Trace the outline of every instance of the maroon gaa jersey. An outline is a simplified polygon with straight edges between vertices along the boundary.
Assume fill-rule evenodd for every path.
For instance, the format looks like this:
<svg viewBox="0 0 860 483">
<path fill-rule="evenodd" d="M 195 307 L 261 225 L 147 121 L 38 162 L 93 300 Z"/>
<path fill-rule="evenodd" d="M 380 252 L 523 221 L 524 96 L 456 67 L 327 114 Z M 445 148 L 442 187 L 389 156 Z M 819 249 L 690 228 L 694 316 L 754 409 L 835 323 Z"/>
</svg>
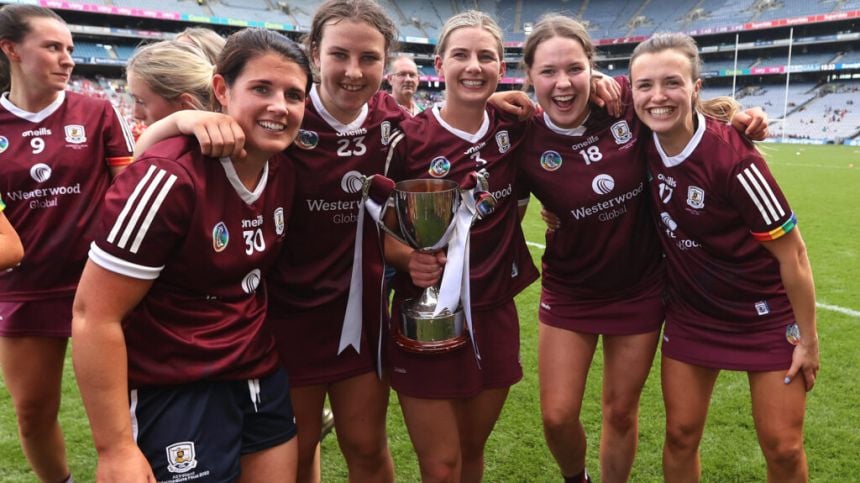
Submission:
<svg viewBox="0 0 860 483">
<path fill-rule="evenodd" d="M 290 196 L 289 170 L 280 154 L 270 160 L 255 191 L 246 190 L 228 158 L 214 159 L 200 155 L 198 142 L 184 135 L 159 142 L 116 178 L 107 195 L 104 221 L 89 254 L 91 259 L 103 268 L 132 278 L 154 280 L 151 290 L 122 323 L 127 347 L 130 387 L 179 384 L 200 380 L 236 380 L 262 377 L 278 366 L 271 336 L 262 330 L 267 301 L 261 278 L 274 264 L 284 243 Z"/>
<path fill-rule="evenodd" d="M 72 295 L 76 288 L 101 212 L 103 199 L 111 180 L 109 167 L 130 164 L 134 146 L 130 132 L 122 119 L 108 101 L 95 99 L 69 92 L 61 92 L 56 101 L 37 113 L 26 112 L 13 105 L 4 93 L 0 100 L 0 191 L 7 206 L 6 215 L 19 234 L 26 249 L 22 263 L 13 270 L 0 273 L 0 301 L 28 301 Z"/>
<path fill-rule="evenodd" d="M 661 241 L 667 259 L 670 297 L 667 308 L 667 322 L 690 324 L 728 332 L 737 332 L 778 326 L 794 319 L 782 282 L 777 260 L 760 243 L 778 238 L 795 227 L 796 218 L 762 157 L 748 141 L 732 127 L 697 113 L 698 126 L 693 138 L 682 152 L 675 156 L 666 156 L 655 135 L 647 150 L 650 192 Z"/>
<path fill-rule="evenodd" d="M 345 302 L 349 294 L 358 209 L 361 199 L 362 177 L 383 173 L 389 143 L 406 114 L 387 93 L 379 92 L 372 97 L 357 119 L 348 125 L 341 124 L 325 110 L 315 87 L 311 90 L 299 136 L 286 153 L 294 163 L 296 186 L 290 225 L 291 231 L 283 254 L 268 281 L 272 313 L 276 316 L 282 311 L 292 312 L 314 308 L 341 299 Z M 382 259 L 380 250 L 366 249 L 362 252 L 365 271 L 365 287 L 381 287 Z M 375 247 L 380 244 L 377 231 L 369 216 L 365 222 L 364 247 Z"/>
<path fill-rule="evenodd" d="M 644 145 L 651 142 L 649 132 L 635 115 L 628 80 L 620 75 L 616 79 L 622 87 L 622 105 L 627 107 L 620 118 L 612 118 L 604 110 L 594 108 L 582 126 L 571 129 L 557 127 L 546 114 L 537 115 L 528 134 L 524 149 L 525 154 L 520 160 L 520 175 L 524 183 L 546 208 L 560 218 L 561 227 L 547 232 L 542 275 L 543 286 L 556 293 L 587 299 L 599 299 L 633 293 L 662 282 L 661 249 L 651 215 L 649 196 L 645 190 L 646 170 L 644 159 Z"/>
<path fill-rule="evenodd" d="M 518 149 L 523 142 L 526 123 L 521 122 L 490 105 L 486 111 L 482 127 L 472 135 L 448 125 L 440 116 L 440 106 L 437 105 L 400 124 L 405 137 L 395 144 L 389 174 L 396 181 L 423 178 L 450 179 L 463 186 L 473 184 L 472 173 L 483 170 L 488 174 L 489 190 L 497 200 L 495 212 L 472 225 L 470 236 L 470 280 L 472 309 L 489 308 L 508 301 L 537 278 L 538 273 L 526 246 L 518 215 L 518 199 L 520 192 L 516 181 Z M 409 295 L 418 293 L 407 272 L 395 275 L 395 286 L 399 293 Z"/>
</svg>

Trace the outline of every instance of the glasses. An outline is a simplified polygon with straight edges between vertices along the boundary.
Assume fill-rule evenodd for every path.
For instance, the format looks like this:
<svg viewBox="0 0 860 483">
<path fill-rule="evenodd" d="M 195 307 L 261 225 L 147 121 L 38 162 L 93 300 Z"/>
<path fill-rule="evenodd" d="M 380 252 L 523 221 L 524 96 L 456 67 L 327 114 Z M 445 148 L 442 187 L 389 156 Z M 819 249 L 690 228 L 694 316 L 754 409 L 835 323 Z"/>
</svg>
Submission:
<svg viewBox="0 0 860 483">
<path fill-rule="evenodd" d="M 393 74 L 394 76 L 402 79 L 405 78 L 417 78 L 419 77 L 417 73 L 411 72 L 405 72 L 401 71 Z"/>
</svg>

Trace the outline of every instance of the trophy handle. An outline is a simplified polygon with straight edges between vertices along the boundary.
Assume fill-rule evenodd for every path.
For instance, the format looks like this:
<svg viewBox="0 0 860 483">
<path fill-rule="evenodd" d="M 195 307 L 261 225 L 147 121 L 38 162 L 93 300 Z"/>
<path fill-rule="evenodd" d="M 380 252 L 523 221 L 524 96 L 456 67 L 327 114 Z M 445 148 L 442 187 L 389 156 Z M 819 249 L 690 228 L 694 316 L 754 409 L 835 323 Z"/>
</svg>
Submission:
<svg viewBox="0 0 860 483">
<path fill-rule="evenodd" d="M 364 178 L 362 182 L 362 198 L 361 203 L 364 204 L 369 199 L 380 204 L 379 218 L 375 220 L 379 228 L 400 242 L 409 245 L 409 243 L 400 235 L 388 227 L 385 223 L 385 218 L 392 195 L 394 192 L 394 181 L 382 175 L 373 175 Z"/>
</svg>

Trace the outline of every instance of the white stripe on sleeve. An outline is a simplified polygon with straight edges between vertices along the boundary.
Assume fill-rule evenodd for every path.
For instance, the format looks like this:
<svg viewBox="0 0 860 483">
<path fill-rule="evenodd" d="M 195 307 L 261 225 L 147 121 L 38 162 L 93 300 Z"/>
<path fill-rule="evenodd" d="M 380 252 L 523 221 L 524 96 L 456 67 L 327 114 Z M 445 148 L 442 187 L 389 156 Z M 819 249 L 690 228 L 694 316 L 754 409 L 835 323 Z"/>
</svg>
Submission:
<svg viewBox="0 0 860 483">
<path fill-rule="evenodd" d="M 155 170 L 156 170 L 155 166 L 150 166 L 129 197 L 126 202 L 107 238 L 108 242 L 113 244 L 120 229 L 128 214 L 144 187 L 146 186 Z"/>
<path fill-rule="evenodd" d="M 773 204 L 779 212 L 779 217 L 785 216 L 785 211 L 781 205 L 778 199 L 773 192 L 769 184 L 755 165 L 751 165 L 750 168 L 755 175 L 760 181 L 760 183 L 764 188 Z"/>
<path fill-rule="evenodd" d="M 771 222 L 766 211 L 748 183 L 747 182 L 742 173 L 739 173 L 736 177 L 748 194 L 753 202 L 759 210 L 764 220 L 766 225 L 770 225 Z"/>
</svg>

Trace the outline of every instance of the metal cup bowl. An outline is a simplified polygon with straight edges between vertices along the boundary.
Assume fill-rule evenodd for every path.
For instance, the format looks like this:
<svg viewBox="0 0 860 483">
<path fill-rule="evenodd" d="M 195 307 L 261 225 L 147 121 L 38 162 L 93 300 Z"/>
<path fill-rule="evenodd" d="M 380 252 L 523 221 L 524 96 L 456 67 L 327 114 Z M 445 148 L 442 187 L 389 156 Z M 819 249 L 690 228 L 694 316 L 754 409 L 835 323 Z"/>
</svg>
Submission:
<svg viewBox="0 0 860 483">
<path fill-rule="evenodd" d="M 434 179 L 417 179 L 398 182 L 394 187 L 394 203 L 401 234 L 406 241 L 414 248 L 418 250 L 426 250 L 443 240 L 454 216 L 459 206 L 460 193 L 458 184 L 450 180 Z"/>
<path fill-rule="evenodd" d="M 394 332 L 396 344 L 401 347 L 411 352 L 431 354 L 451 351 L 464 345 L 468 340 L 468 334 L 465 329 L 465 317 L 463 311 L 459 310 L 452 314 L 446 311 L 439 315 L 434 317 L 431 312 L 416 310 L 415 306 L 419 305 L 415 299 L 407 299 L 401 305 L 401 322 Z"/>
</svg>

